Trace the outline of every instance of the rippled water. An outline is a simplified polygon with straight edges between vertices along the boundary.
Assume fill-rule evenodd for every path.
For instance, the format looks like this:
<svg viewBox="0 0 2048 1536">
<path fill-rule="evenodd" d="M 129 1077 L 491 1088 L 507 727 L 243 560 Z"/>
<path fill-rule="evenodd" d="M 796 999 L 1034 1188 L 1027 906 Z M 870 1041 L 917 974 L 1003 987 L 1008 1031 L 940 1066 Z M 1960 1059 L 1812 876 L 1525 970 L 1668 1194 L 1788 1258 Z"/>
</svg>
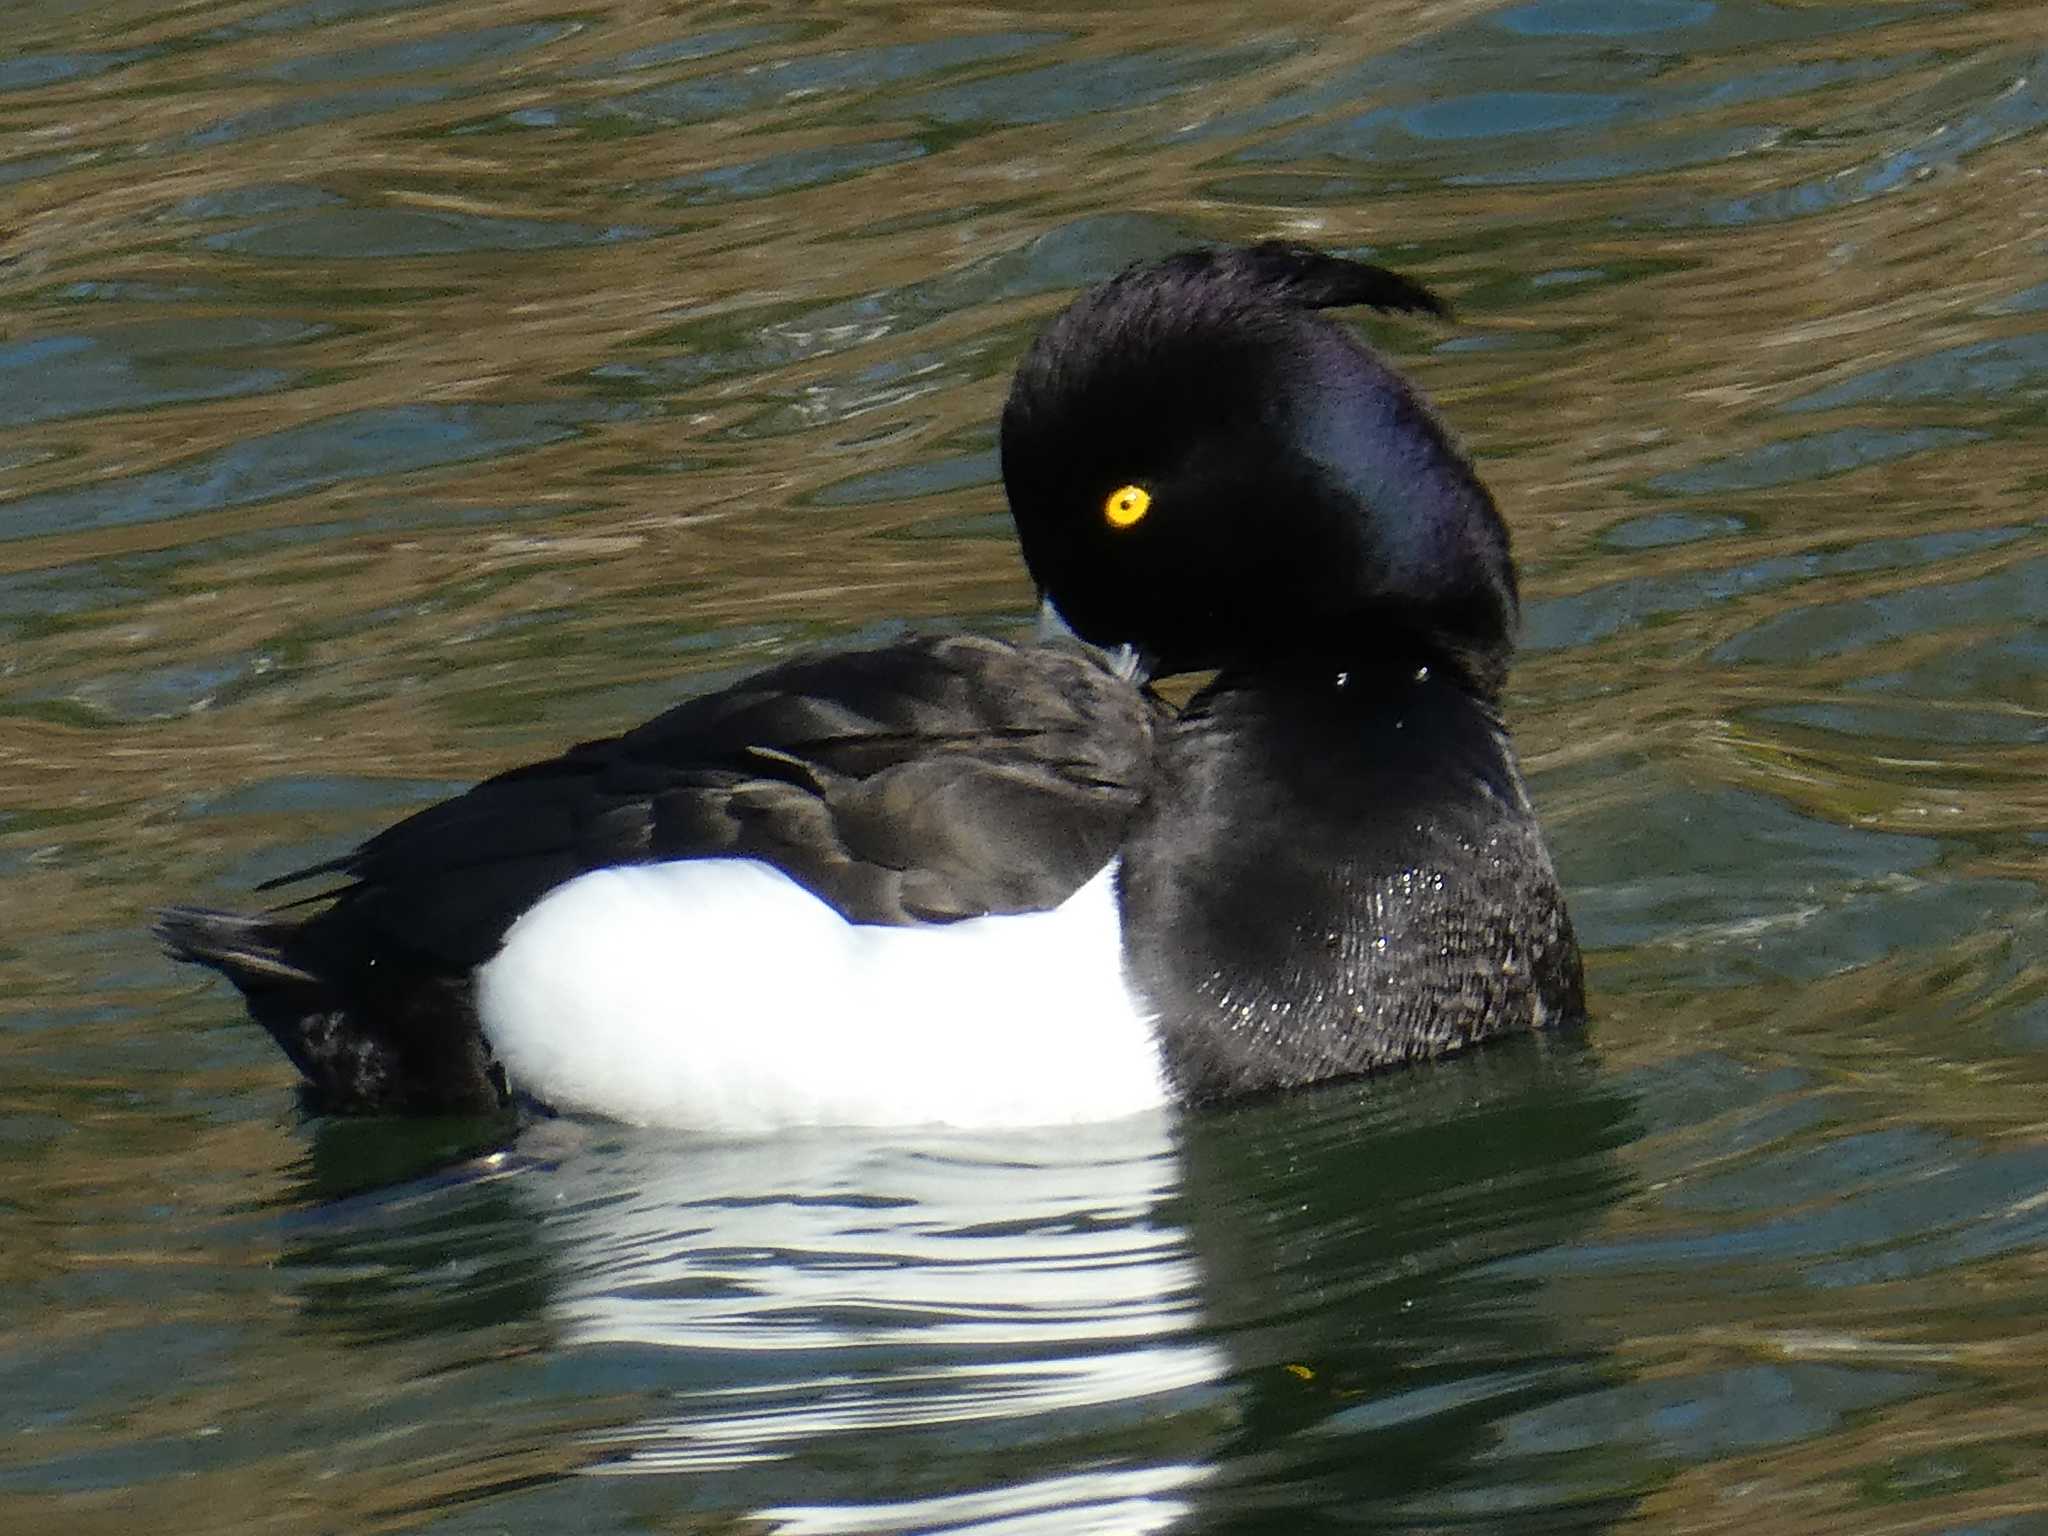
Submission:
<svg viewBox="0 0 2048 1536">
<path fill-rule="evenodd" d="M 2048 1531 L 2048 991 L 2040 874 L 2048 854 L 2048 572 L 2039 501 L 2048 482 L 2048 30 L 2036 5 L 1663 0 L 1047 9 L 627 4 L 567 11 L 475 0 L 74 6 L 12 6 L 0 60 L 0 994 L 0 1527 L 9 1530 L 1309 1530 Z M 1467 435 L 1515 525 L 1530 610 L 1511 711 L 1588 946 L 1597 1018 L 1590 1034 L 1232 1110 L 1051 1136 L 820 1137 L 731 1146 L 556 1123 L 494 1151 L 485 1127 L 322 1123 L 298 1112 L 287 1067 L 218 986 L 164 964 L 142 930 L 162 900 L 221 901 L 471 780 L 805 645 L 858 643 L 931 624 L 1013 631 L 1030 605 L 993 476 L 993 415 L 1024 340 L 1079 284 L 1188 241 L 1281 233 L 1373 254 L 1444 289 L 1459 323 L 1370 322 Z"/>
</svg>

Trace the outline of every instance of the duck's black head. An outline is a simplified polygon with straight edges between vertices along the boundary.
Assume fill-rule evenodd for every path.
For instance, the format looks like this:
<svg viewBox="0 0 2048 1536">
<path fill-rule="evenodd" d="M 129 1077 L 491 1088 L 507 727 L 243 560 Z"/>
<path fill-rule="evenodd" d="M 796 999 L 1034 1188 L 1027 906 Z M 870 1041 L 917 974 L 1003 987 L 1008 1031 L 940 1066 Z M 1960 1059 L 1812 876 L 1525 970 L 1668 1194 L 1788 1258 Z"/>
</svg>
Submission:
<svg viewBox="0 0 2048 1536">
<path fill-rule="evenodd" d="M 1081 636 L 1102 646 L 1132 645 L 1165 673 L 1223 667 L 1363 666 L 1433 660 L 1457 667 L 1481 694 L 1497 692 L 1511 651 L 1518 607 L 1507 533 L 1490 496 L 1420 394 L 1365 344 L 1316 310 L 1354 305 L 1443 312 L 1424 287 L 1380 268 L 1275 242 L 1244 249 L 1190 252 L 1129 270 L 1081 296 L 1040 335 L 1019 368 L 1002 420 L 1001 465 L 1025 558 L 1042 593 Z"/>
</svg>

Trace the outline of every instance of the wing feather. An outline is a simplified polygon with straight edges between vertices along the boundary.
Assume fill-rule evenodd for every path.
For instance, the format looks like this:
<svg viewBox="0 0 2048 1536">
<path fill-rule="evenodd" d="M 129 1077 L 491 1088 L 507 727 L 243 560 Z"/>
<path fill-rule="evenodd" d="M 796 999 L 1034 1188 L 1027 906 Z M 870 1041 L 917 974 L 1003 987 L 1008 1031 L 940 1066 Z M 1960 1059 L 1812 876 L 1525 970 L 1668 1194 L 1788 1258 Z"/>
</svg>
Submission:
<svg viewBox="0 0 2048 1536">
<path fill-rule="evenodd" d="M 721 692 L 685 702 L 622 736 L 580 744 L 556 758 L 515 769 L 390 827 L 341 858 L 275 883 L 339 874 L 347 882 L 301 932 L 321 952 L 384 953 L 411 966 L 461 970 L 490 957 L 513 919 L 553 886 L 604 864 L 708 856 L 756 857 L 776 864 L 854 921 L 891 924 L 1040 909 L 1066 899 L 1113 856 L 1148 785 L 1160 705 L 1085 646 L 1026 646 L 960 635 L 789 663 Z"/>
</svg>

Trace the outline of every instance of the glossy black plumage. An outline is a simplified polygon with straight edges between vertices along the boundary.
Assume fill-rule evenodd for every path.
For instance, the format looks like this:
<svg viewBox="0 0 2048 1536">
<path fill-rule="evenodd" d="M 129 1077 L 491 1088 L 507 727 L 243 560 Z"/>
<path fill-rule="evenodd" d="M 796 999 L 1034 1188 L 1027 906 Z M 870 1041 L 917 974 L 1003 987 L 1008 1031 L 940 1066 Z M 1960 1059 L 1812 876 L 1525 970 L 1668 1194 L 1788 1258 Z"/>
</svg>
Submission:
<svg viewBox="0 0 2048 1536">
<path fill-rule="evenodd" d="M 1219 669 L 1183 715 L 1089 649 L 954 638 L 789 663 L 613 738 L 504 775 L 392 827 L 320 873 L 346 881 L 323 908 L 253 918 L 174 908 L 159 927 L 172 954 L 220 969 L 333 1107 L 477 1109 L 505 1097 L 476 1016 L 470 981 L 520 913 L 566 879 L 610 864 L 734 855 L 771 861 L 855 922 L 900 924 L 1050 908 L 1118 856 L 1126 975 L 1149 1002 L 1168 1079 L 1185 1100 L 1292 1085 L 1450 1050 L 1489 1035 L 1575 1019 L 1584 1007 L 1571 926 L 1495 705 L 1511 652 L 1517 600 L 1505 526 L 1468 460 L 1407 381 L 1319 308 L 1347 304 L 1439 311 L 1427 289 L 1381 269 L 1280 244 L 1172 257 L 1094 288 L 1047 327 L 1021 364 L 1003 416 L 1002 465 L 1023 552 L 1040 589 L 1086 642 L 1132 648 L 1161 672 Z M 1150 508 L 1125 525 L 1104 516 L 1107 502 L 1137 486 Z"/>
<path fill-rule="evenodd" d="M 1177 1090 L 1190 1100 L 1288 1086 L 1447 1052 L 1488 1036 L 1583 1016 L 1580 960 L 1565 905 L 1495 705 L 1512 651 L 1519 606 L 1506 526 L 1470 462 L 1420 395 L 1376 353 L 1314 311 L 1345 302 L 1437 311 L 1427 292 L 1376 270 L 1285 245 L 1192 253 L 1130 271 L 1082 297 L 1044 331 L 1019 369 L 1004 418 L 1004 471 L 1027 563 L 1078 632 L 1096 641 L 1136 643 L 1167 673 L 1216 666 L 1220 676 L 1159 739 L 1158 779 L 1126 843 L 1121 882 L 1129 972 L 1159 1010 L 1162 1049 Z M 1154 507 L 1136 526 L 1117 529 L 1097 514 L 1104 497 L 1125 483 L 1143 483 Z"/>
<path fill-rule="evenodd" d="M 1164 673 L 1223 667 L 1332 662 L 1417 643 L 1491 694 L 1504 677 L 1518 611 L 1507 532 L 1477 475 L 1421 396 L 1384 360 L 1315 310 L 1342 302 L 1436 311 L 1428 291 L 1379 269 L 1275 243 L 1240 251 L 1196 251 L 1127 272 L 1081 297 L 1043 332 L 1020 365 L 1003 417 L 1002 468 L 1027 565 L 1076 631 L 1101 645 L 1134 644 Z M 1104 496 L 1127 482 L 1146 486 L 1156 509 L 1133 527 L 1113 528 L 1099 515 Z"/>
</svg>

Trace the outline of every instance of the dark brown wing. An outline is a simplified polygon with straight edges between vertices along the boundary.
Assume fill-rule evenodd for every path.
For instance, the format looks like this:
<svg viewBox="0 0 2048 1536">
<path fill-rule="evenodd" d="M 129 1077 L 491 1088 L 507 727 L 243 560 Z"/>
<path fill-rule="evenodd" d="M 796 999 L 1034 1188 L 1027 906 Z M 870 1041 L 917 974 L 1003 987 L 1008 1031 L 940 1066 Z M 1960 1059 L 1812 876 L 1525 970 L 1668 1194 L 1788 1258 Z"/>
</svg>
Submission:
<svg viewBox="0 0 2048 1536">
<path fill-rule="evenodd" d="M 674 708 L 635 730 L 499 776 L 391 827 L 342 859 L 291 878 L 337 873 L 352 880 L 304 929 L 314 967 L 383 953 L 404 967 L 459 972 L 490 957 L 513 919 L 553 886 L 604 864 L 708 856 L 750 857 L 772 862 L 855 922 L 894 924 L 1048 908 L 1071 894 L 1115 854 L 1149 777 L 1157 705 L 1094 653 L 1078 647 L 1021 647 L 979 637 L 952 637 L 790 663 Z"/>
</svg>

